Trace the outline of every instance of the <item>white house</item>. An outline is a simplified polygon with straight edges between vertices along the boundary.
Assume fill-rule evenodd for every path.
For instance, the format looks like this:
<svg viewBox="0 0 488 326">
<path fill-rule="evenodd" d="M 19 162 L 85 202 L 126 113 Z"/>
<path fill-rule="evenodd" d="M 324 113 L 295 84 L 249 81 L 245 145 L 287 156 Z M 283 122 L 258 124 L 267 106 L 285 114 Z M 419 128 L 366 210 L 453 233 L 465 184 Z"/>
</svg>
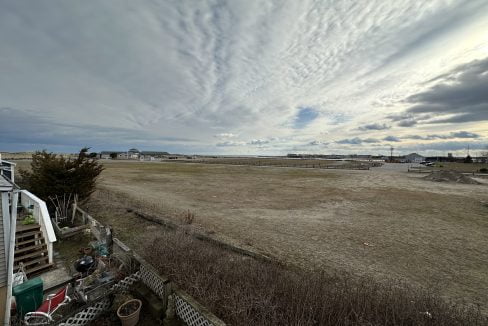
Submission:
<svg viewBox="0 0 488 326">
<path fill-rule="evenodd" d="M 10 307 L 12 287 L 13 265 L 14 254 L 13 247 L 13 243 L 15 243 L 15 232 L 18 192 L 14 191 L 14 186 L 9 179 L 2 174 L 0 174 L 0 216 L 2 217 L 0 223 L 0 309 L 0 319 L 8 325 L 10 318 Z"/>
<path fill-rule="evenodd" d="M 405 162 L 410 163 L 419 163 L 425 161 L 425 157 L 416 153 L 412 153 L 405 156 Z"/>
<path fill-rule="evenodd" d="M 37 271 L 45 271 L 49 269 L 53 266 L 53 244 L 56 240 L 56 238 L 45 202 L 29 192 L 18 188 L 13 182 L 14 176 L 14 163 L 2 160 L 0 159 L 0 271 L 0 319 L 4 325 L 10 325 L 10 307 L 12 294 L 14 266 L 20 262 L 24 263 L 26 267 L 26 273 Z M 27 255 L 20 255 L 18 254 L 26 248 L 16 244 L 16 235 L 19 231 L 23 236 L 27 235 L 29 230 L 39 230 L 40 235 L 33 236 L 29 235 L 33 240 L 25 240 L 31 242 L 29 249 L 31 253 Z M 24 227 L 17 219 L 17 207 L 21 206 L 32 208 L 32 215 L 36 223 Z M 39 249 L 35 242 L 44 241 L 46 248 Z"/>
</svg>

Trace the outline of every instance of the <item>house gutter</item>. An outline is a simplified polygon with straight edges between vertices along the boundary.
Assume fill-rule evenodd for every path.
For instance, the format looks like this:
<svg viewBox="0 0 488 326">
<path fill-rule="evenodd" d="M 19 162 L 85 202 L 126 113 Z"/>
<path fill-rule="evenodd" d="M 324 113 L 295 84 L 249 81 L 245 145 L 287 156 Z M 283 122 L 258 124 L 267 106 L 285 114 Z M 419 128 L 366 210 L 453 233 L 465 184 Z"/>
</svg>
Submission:
<svg viewBox="0 0 488 326">
<path fill-rule="evenodd" d="M 17 212 L 18 196 L 19 194 L 17 190 L 13 190 L 12 193 L 12 200 L 10 222 L 10 232 L 9 245 L 7 249 L 8 251 L 7 274 L 7 296 L 6 300 L 5 313 L 4 326 L 10 326 L 10 316 L 12 293 L 13 274 L 14 256 L 15 241 L 16 225 Z"/>
</svg>

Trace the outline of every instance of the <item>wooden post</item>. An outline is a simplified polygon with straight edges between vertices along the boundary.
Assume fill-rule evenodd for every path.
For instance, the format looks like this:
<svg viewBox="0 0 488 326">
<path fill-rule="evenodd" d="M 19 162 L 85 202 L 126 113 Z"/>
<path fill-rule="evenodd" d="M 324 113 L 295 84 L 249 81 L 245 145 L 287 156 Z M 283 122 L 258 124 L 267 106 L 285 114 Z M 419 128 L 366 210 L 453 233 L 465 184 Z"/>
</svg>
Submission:
<svg viewBox="0 0 488 326">
<path fill-rule="evenodd" d="M 76 200 L 75 200 L 72 206 L 72 214 L 71 223 L 74 224 L 75 217 L 76 213 L 77 205 Z"/>
</svg>

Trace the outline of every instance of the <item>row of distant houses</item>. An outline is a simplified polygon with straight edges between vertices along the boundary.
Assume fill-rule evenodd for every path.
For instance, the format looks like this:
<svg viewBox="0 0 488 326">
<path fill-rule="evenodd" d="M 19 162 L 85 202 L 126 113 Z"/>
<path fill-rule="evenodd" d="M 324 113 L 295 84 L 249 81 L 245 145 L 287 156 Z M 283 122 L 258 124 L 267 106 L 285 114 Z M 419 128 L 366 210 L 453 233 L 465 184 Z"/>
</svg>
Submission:
<svg viewBox="0 0 488 326">
<path fill-rule="evenodd" d="M 98 154 L 99 159 L 120 159 L 143 160 L 149 160 L 147 161 L 166 159 L 184 159 L 193 158 L 192 156 L 188 156 L 176 154 L 171 154 L 167 152 L 163 151 L 140 151 L 136 148 L 132 148 L 127 151 L 103 151 Z"/>
<path fill-rule="evenodd" d="M 377 161 L 391 161 L 401 163 L 410 163 L 433 162 L 464 162 L 465 157 L 455 157 L 450 153 L 446 156 L 424 156 L 417 153 L 409 153 L 411 154 L 399 156 L 371 155 L 352 154 L 346 155 L 339 155 L 331 154 L 333 155 L 311 154 L 288 154 L 287 158 L 315 159 L 313 158 L 320 159 L 345 160 L 354 160 Z M 487 157 L 472 157 L 472 162 L 477 163 L 488 163 Z"/>
<path fill-rule="evenodd" d="M 287 157 L 290 158 L 315 159 L 343 160 L 353 160 L 376 161 L 387 161 L 393 158 L 389 156 L 385 156 L 379 155 L 380 156 L 359 154 L 338 155 L 334 154 L 330 155 L 314 154 L 288 154 Z M 419 163 L 425 161 L 426 159 L 425 157 L 416 153 L 412 153 L 404 156 L 394 156 L 393 160 L 404 163 Z"/>
</svg>

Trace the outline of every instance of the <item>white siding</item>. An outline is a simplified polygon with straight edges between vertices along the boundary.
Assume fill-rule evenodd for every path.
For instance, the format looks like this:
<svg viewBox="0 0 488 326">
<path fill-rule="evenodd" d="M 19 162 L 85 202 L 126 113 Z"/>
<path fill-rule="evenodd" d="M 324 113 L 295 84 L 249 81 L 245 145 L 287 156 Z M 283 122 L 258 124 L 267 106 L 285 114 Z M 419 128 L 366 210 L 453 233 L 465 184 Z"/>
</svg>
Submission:
<svg viewBox="0 0 488 326">
<path fill-rule="evenodd" d="M 0 287 L 6 286 L 7 282 L 7 278 L 6 267 L 7 263 L 5 255 L 6 255 L 5 250 L 5 244 L 4 239 L 6 238 L 4 233 L 9 234 L 9 230 L 4 230 L 3 214 L 2 209 L 2 205 L 0 205 L 0 218 L 1 216 L 0 223 Z"/>
</svg>

